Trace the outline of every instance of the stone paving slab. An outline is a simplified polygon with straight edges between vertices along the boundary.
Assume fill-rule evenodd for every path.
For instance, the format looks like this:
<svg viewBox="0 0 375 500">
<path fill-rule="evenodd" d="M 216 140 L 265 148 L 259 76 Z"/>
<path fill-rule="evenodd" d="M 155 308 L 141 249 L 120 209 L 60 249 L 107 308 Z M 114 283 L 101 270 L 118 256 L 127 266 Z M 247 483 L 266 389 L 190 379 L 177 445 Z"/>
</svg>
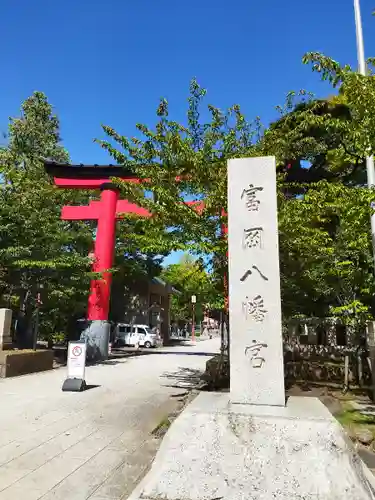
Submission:
<svg viewBox="0 0 375 500">
<path fill-rule="evenodd" d="M 32 472 L 32 469 L 22 469 L 18 467 L 10 466 L 3 466 L 0 470 L 0 491 L 5 489 L 15 483 L 22 478 Z"/>
<path fill-rule="evenodd" d="M 103 449 L 96 455 L 82 465 L 57 485 L 43 497 L 44 500 L 57 499 L 61 500 L 70 499 L 88 499 L 110 475 L 112 471 L 126 461 L 127 450 L 122 451 Z"/>
<path fill-rule="evenodd" d="M 61 388 L 66 372 L 64 368 L 45 373 L 0 380 L 0 500 L 57 500 L 61 499 L 78 500 L 112 500 L 126 498 L 149 467 L 161 442 L 150 434 L 162 420 L 177 407 L 180 394 L 197 383 L 199 372 L 204 370 L 206 362 L 214 352 L 219 351 L 219 339 L 213 339 L 199 344 L 165 348 L 162 352 L 154 351 L 150 354 L 127 358 L 87 368 L 87 383 L 96 387 L 82 393 L 62 393 Z"/>
</svg>

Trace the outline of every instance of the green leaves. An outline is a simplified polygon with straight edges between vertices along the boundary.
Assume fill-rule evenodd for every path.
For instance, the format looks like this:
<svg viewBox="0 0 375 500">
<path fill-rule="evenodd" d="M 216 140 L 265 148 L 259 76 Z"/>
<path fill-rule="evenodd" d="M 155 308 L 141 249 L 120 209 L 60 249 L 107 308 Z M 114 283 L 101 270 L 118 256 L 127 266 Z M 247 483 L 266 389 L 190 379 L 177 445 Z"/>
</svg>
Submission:
<svg viewBox="0 0 375 500">
<path fill-rule="evenodd" d="M 191 295 L 197 296 L 197 302 L 195 310 L 197 321 L 202 321 L 204 309 L 209 305 L 211 309 L 223 307 L 219 300 L 219 295 L 213 275 L 207 272 L 202 264 L 199 260 L 195 260 L 188 254 L 184 254 L 179 263 L 167 266 L 162 272 L 161 276 L 164 280 L 172 284 L 180 293 L 172 297 L 171 314 L 173 320 L 188 322 L 191 318 Z"/>
<path fill-rule="evenodd" d="M 336 61 L 318 52 L 310 52 L 303 55 L 302 62 L 305 64 L 310 64 L 313 71 L 320 73 L 322 80 L 327 80 L 335 87 L 341 84 L 345 81 L 345 77 L 352 72 L 351 66 L 347 65 L 343 67 Z"/>
<path fill-rule="evenodd" d="M 370 308 L 373 294 L 371 247 L 368 230 L 369 204 L 374 195 L 361 187 L 364 183 L 363 155 L 370 142 L 363 139 L 365 112 L 358 99 L 364 85 L 368 91 L 373 83 L 364 82 L 346 66 L 342 67 L 336 62 L 316 52 L 305 55 L 304 62 L 309 64 L 334 86 L 340 86 L 340 94 L 321 101 L 305 90 L 288 93 L 284 106 L 278 108 L 281 118 L 264 131 L 258 118 L 252 123 L 248 122 L 237 104 L 225 111 L 208 104 L 209 122 L 202 121 L 202 106 L 206 91 L 193 79 L 190 85 L 186 126 L 169 119 L 168 103 L 162 99 L 157 110 L 157 122 L 153 128 L 138 123 L 137 127 L 144 138 L 131 139 L 119 135 L 109 127 L 103 128 L 117 146 L 104 141 L 100 144 L 118 161 L 129 168 L 144 182 L 138 185 L 116 181 L 121 188 L 123 197 L 147 209 L 153 214 L 152 218 L 135 221 L 131 240 L 135 246 L 164 255 L 173 250 L 184 250 L 203 257 L 209 264 L 211 285 L 223 299 L 223 275 L 226 269 L 226 242 L 221 233 L 227 201 L 227 160 L 234 157 L 262 155 L 275 155 L 278 163 L 280 253 L 284 314 L 328 315 L 336 308 L 350 308 L 353 301 L 359 301 L 364 308 Z M 183 276 L 189 276 L 188 270 L 179 266 L 164 271 L 165 277 L 189 292 L 184 298 L 174 298 L 174 310 L 186 316 L 189 309 L 189 295 L 193 292 Z M 186 204 L 185 199 L 205 200 L 204 208 L 198 212 Z M 144 196 L 147 190 L 153 194 L 152 198 Z"/>
<path fill-rule="evenodd" d="M 373 103 L 375 96 L 375 80 L 370 70 L 369 76 L 364 76 L 351 69 L 348 65 L 342 66 L 337 62 L 328 57 L 318 53 L 309 53 L 304 56 L 304 63 L 312 65 L 312 69 L 321 73 L 322 79 L 327 80 L 331 83 L 333 87 L 339 87 L 339 92 L 343 102 L 345 103 L 350 113 L 350 120 L 346 122 L 341 132 L 346 136 L 346 141 L 354 146 L 355 154 L 362 157 L 373 153 L 375 149 L 375 134 L 374 130 L 375 120 L 375 111 Z M 368 64 L 372 65 L 373 60 L 369 59 Z"/>
<path fill-rule="evenodd" d="M 104 125 L 103 129 L 112 141 L 98 141 L 102 147 L 108 151 L 115 160 L 129 168 L 144 182 L 140 186 L 115 180 L 121 188 L 121 196 L 151 211 L 154 217 L 137 223 L 138 232 L 134 238 L 145 248 L 155 251 L 159 248 L 161 253 L 182 249 L 210 256 L 216 252 L 225 252 L 223 243 L 219 236 L 223 220 L 218 216 L 226 206 L 226 162 L 229 157 L 253 155 L 254 141 L 260 133 L 261 126 L 258 119 L 253 123 L 248 123 L 237 104 L 225 111 L 208 104 L 208 111 L 211 118 L 208 122 L 201 121 L 203 100 L 207 92 L 193 79 L 190 84 L 187 112 L 187 124 L 183 125 L 169 119 L 168 104 L 165 98 L 161 100 L 156 112 L 157 122 L 152 128 L 142 124 L 137 124 L 137 128 L 143 134 L 143 138 L 131 139 L 120 135 L 110 127 Z M 197 214 L 196 210 L 185 202 L 187 197 L 194 200 L 205 199 L 205 207 Z M 145 191 L 152 192 L 153 198 L 145 197 Z"/>
<path fill-rule="evenodd" d="M 369 229 L 370 204 L 375 198 L 375 193 L 363 187 L 348 187 L 340 183 L 331 183 L 324 180 L 308 186 L 308 190 L 303 197 L 291 200 L 280 195 L 279 214 L 282 281 L 283 311 L 286 316 L 292 316 L 298 313 L 306 315 L 326 316 L 339 313 L 358 314 L 371 310 L 374 291 L 371 237 Z M 354 301 L 358 306 L 353 308 Z"/>
</svg>

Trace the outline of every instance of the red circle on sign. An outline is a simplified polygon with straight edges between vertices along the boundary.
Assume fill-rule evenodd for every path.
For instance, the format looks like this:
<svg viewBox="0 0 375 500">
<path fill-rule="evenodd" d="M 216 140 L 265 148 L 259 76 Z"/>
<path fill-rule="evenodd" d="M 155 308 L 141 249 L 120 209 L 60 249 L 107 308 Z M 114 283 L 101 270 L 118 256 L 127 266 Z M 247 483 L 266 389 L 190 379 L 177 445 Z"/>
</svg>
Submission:
<svg viewBox="0 0 375 500">
<path fill-rule="evenodd" d="M 72 353 L 73 355 L 78 357 L 79 356 L 82 354 L 82 348 L 78 346 L 75 346 L 72 351 Z"/>
</svg>

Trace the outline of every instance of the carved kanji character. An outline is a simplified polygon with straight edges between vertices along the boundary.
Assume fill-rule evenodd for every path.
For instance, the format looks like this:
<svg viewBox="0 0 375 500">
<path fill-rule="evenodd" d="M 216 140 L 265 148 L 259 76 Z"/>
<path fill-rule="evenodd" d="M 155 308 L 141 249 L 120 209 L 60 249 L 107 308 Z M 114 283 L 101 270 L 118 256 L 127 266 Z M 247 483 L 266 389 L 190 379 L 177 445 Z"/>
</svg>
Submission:
<svg viewBox="0 0 375 500">
<path fill-rule="evenodd" d="M 268 346 L 267 344 L 263 342 L 259 342 L 255 340 L 252 340 L 252 345 L 245 348 L 245 355 L 249 354 L 251 363 L 254 368 L 261 368 L 264 362 L 265 362 L 265 358 L 264 357 L 259 355 L 262 349 L 266 349 Z"/>
<path fill-rule="evenodd" d="M 255 247 L 261 248 L 262 246 L 262 236 L 263 228 L 259 227 L 252 227 L 254 228 L 244 229 L 243 238 L 243 247 L 246 248 L 257 248 Z"/>
<path fill-rule="evenodd" d="M 249 212 L 250 211 L 258 211 L 260 202 L 256 197 L 257 192 L 263 190 L 263 187 L 256 187 L 252 184 L 250 184 L 249 187 L 244 189 L 241 196 L 241 199 L 246 198 L 246 206 Z"/>
<path fill-rule="evenodd" d="M 249 268 L 240 279 L 241 282 L 244 282 L 249 276 L 253 274 L 253 273 Z M 252 268 L 253 269 L 257 271 L 262 278 L 266 281 L 268 281 L 268 277 L 267 277 L 261 272 L 257 266 L 253 265 Z"/>
<path fill-rule="evenodd" d="M 242 309 L 245 315 L 246 319 L 252 319 L 257 322 L 263 322 L 265 315 L 267 311 L 264 306 L 264 302 L 263 298 L 258 294 L 257 296 L 250 300 L 247 296 L 246 299 L 242 304 Z"/>
</svg>

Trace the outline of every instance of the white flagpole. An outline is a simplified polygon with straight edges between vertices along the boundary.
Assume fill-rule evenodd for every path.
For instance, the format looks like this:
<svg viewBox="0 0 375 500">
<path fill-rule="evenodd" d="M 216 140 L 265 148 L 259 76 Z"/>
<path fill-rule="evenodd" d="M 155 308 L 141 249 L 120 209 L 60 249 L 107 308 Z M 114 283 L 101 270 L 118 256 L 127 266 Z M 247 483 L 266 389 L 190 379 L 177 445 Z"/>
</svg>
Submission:
<svg viewBox="0 0 375 500">
<path fill-rule="evenodd" d="M 366 62 L 365 57 L 362 24 L 360 6 L 359 0 L 354 0 L 355 23 L 356 29 L 357 52 L 358 64 L 358 69 L 360 74 L 366 76 L 367 72 Z M 372 155 L 366 158 L 367 179 L 367 183 L 369 188 L 375 186 L 375 176 L 374 159 Z M 371 216 L 371 233 L 372 237 L 373 257 L 375 262 L 375 212 Z"/>
</svg>

